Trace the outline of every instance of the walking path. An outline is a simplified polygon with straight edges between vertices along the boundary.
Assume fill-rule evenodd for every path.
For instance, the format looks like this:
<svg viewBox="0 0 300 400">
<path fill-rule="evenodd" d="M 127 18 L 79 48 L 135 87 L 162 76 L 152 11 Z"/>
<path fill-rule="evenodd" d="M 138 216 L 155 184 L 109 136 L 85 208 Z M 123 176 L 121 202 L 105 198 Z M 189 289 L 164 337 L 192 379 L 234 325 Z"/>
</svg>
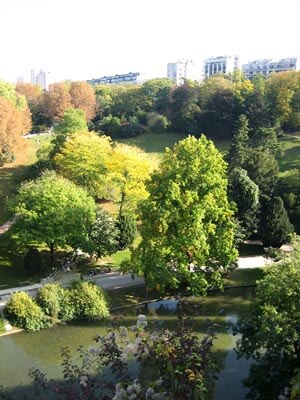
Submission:
<svg viewBox="0 0 300 400">
<path fill-rule="evenodd" d="M 14 215 L 12 219 L 6 222 L 1 226 L 0 227 L 0 236 L 7 232 L 13 224 L 17 221 L 18 217 L 17 215 Z"/>
</svg>

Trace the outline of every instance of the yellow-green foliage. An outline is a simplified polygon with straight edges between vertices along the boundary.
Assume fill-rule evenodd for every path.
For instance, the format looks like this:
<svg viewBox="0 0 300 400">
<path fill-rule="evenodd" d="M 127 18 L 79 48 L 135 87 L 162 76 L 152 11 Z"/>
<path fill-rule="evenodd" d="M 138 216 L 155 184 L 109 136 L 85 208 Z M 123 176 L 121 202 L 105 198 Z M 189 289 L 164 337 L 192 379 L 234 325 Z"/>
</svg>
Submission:
<svg viewBox="0 0 300 400">
<path fill-rule="evenodd" d="M 107 307 L 106 301 L 102 289 L 95 285 L 88 282 L 80 282 L 75 285 L 73 289 L 71 289 L 71 298 L 72 298 L 75 311 L 74 319 L 81 320 L 99 320 L 109 315 L 109 311 Z"/>
<path fill-rule="evenodd" d="M 20 328 L 30 331 L 34 331 L 39 330 L 46 327 L 50 325 L 49 321 L 38 305 L 35 302 L 27 293 L 23 292 L 17 292 L 12 295 L 7 304 L 5 308 L 5 314 L 12 324 Z"/>
</svg>

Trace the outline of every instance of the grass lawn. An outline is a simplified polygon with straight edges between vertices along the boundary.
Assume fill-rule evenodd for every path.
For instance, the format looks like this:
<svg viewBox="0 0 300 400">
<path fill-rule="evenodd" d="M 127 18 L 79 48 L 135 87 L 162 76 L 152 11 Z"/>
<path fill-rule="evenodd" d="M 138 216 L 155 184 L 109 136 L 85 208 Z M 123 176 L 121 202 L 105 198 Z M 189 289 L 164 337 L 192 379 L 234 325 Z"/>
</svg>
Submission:
<svg viewBox="0 0 300 400">
<path fill-rule="evenodd" d="M 187 134 L 179 133 L 169 132 L 160 134 L 150 133 L 144 134 L 137 137 L 125 139 L 117 139 L 118 142 L 137 146 L 149 153 L 155 154 L 160 156 L 164 151 L 166 147 L 173 148 L 174 144 L 179 141 L 187 137 Z M 222 153 L 226 151 L 230 144 L 230 140 L 226 139 L 218 139 L 214 141 L 216 146 Z"/>
<path fill-rule="evenodd" d="M 280 171 L 283 172 L 289 169 L 296 168 L 300 168 L 300 132 L 285 134 L 280 138 L 280 142 L 283 147 L 283 156 L 278 160 Z"/>
</svg>

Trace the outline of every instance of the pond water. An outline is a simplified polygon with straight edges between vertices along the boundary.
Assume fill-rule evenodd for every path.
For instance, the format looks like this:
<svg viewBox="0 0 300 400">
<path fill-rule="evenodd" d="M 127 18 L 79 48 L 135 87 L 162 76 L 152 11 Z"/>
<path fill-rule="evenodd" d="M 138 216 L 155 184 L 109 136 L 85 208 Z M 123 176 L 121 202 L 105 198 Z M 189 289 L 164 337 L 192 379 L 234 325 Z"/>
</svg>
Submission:
<svg viewBox="0 0 300 400">
<path fill-rule="evenodd" d="M 60 348 L 68 345 L 74 355 L 81 344 L 85 349 L 93 343 L 93 338 L 97 335 L 105 334 L 111 327 L 111 320 L 97 323 L 65 325 L 34 333 L 20 333 L 0 338 L 0 384 L 9 389 L 21 384 L 26 384 L 30 382 L 28 375 L 29 368 L 39 368 L 51 378 L 61 378 L 60 355 Z M 197 298 L 189 298 L 186 306 L 189 311 L 198 310 L 201 303 L 200 314 L 195 314 L 196 330 L 200 334 L 205 333 L 209 324 L 208 320 L 219 325 L 216 329 L 217 337 L 214 347 L 220 356 L 222 367 L 212 400 L 243 400 L 246 391 L 242 384 L 242 379 L 246 377 L 249 369 L 250 361 L 243 359 L 236 360 L 234 349 L 237 338 L 231 334 L 228 322 L 235 322 L 239 316 L 247 310 L 253 298 L 253 291 L 249 289 L 242 290 L 232 290 L 217 294 L 211 295 L 203 301 Z M 147 314 L 150 322 L 154 320 L 164 326 L 173 327 L 177 320 L 175 313 L 178 301 L 172 300 L 166 300 L 120 311 L 115 313 L 122 318 L 122 325 L 133 325 L 138 314 Z"/>
</svg>

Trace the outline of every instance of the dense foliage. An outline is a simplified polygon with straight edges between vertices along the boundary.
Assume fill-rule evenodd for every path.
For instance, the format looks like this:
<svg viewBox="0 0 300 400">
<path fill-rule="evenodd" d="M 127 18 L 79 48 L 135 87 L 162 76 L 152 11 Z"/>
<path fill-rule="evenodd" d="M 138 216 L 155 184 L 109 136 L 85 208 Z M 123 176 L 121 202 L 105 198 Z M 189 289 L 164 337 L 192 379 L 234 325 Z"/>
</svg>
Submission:
<svg viewBox="0 0 300 400">
<path fill-rule="evenodd" d="M 251 389 L 248 399 L 273 400 L 284 393 L 286 387 L 290 387 L 290 380 L 300 366 L 299 362 L 300 340 L 300 273 L 299 264 L 300 260 L 299 249 L 297 245 L 294 253 L 275 265 L 267 269 L 263 278 L 258 284 L 255 300 L 250 312 L 239 320 L 236 329 L 242 336 L 237 345 L 238 354 L 253 358 L 257 362 L 251 368 L 250 374 L 247 380 L 247 384 Z"/>
<path fill-rule="evenodd" d="M 135 270 L 143 272 L 148 286 L 164 292 L 167 286 L 175 288 L 185 281 L 192 291 L 205 294 L 207 287 L 220 284 L 222 273 L 232 266 L 237 256 L 237 252 L 234 247 L 235 225 L 232 218 L 233 214 L 227 198 L 226 164 L 212 142 L 207 140 L 203 135 L 199 140 L 190 136 L 175 145 L 173 151 L 167 149 L 161 162 L 159 170 L 153 173 L 147 186 L 149 193 L 149 198 L 142 203 L 141 210 L 142 227 L 141 232 L 142 240 L 137 249 L 133 251 L 132 262 Z"/>
<path fill-rule="evenodd" d="M 27 293 L 23 292 L 17 292 L 12 295 L 6 304 L 5 309 L 5 315 L 11 324 L 28 331 L 36 331 L 50 326 L 51 324 L 49 320 L 40 308 L 35 302 Z"/>
<path fill-rule="evenodd" d="M 72 303 L 74 307 L 74 315 L 73 319 L 78 320 L 99 320 L 104 318 L 108 316 L 109 312 L 104 295 L 103 290 L 95 284 L 88 282 L 77 282 L 70 290 L 70 294 Z"/>
<path fill-rule="evenodd" d="M 85 191 L 66 179 L 57 175 L 53 172 L 45 172 L 42 176 L 34 181 L 25 182 L 21 186 L 15 199 L 13 209 L 21 217 L 16 224 L 18 230 L 20 235 L 26 242 L 31 241 L 35 241 L 39 243 L 45 243 L 49 247 L 52 257 L 57 246 L 65 247 L 67 245 L 71 246 L 75 249 L 83 245 L 87 242 L 89 229 L 95 218 L 95 204 L 93 200 Z"/>
<path fill-rule="evenodd" d="M 136 222 L 134 217 L 132 214 L 124 213 L 120 215 L 119 216 L 117 220 L 117 227 L 119 231 L 118 238 L 118 245 L 120 250 L 126 249 L 126 248 L 132 244 L 137 234 Z"/>
<path fill-rule="evenodd" d="M 89 234 L 90 243 L 89 244 L 89 252 L 96 253 L 97 259 L 107 255 L 113 254 L 118 248 L 118 241 L 119 231 L 116 223 L 113 219 L 111 215 L 105 210 L 99 209 L 96 214 L 96 218 L 90 229 Z"/>
</svg>

